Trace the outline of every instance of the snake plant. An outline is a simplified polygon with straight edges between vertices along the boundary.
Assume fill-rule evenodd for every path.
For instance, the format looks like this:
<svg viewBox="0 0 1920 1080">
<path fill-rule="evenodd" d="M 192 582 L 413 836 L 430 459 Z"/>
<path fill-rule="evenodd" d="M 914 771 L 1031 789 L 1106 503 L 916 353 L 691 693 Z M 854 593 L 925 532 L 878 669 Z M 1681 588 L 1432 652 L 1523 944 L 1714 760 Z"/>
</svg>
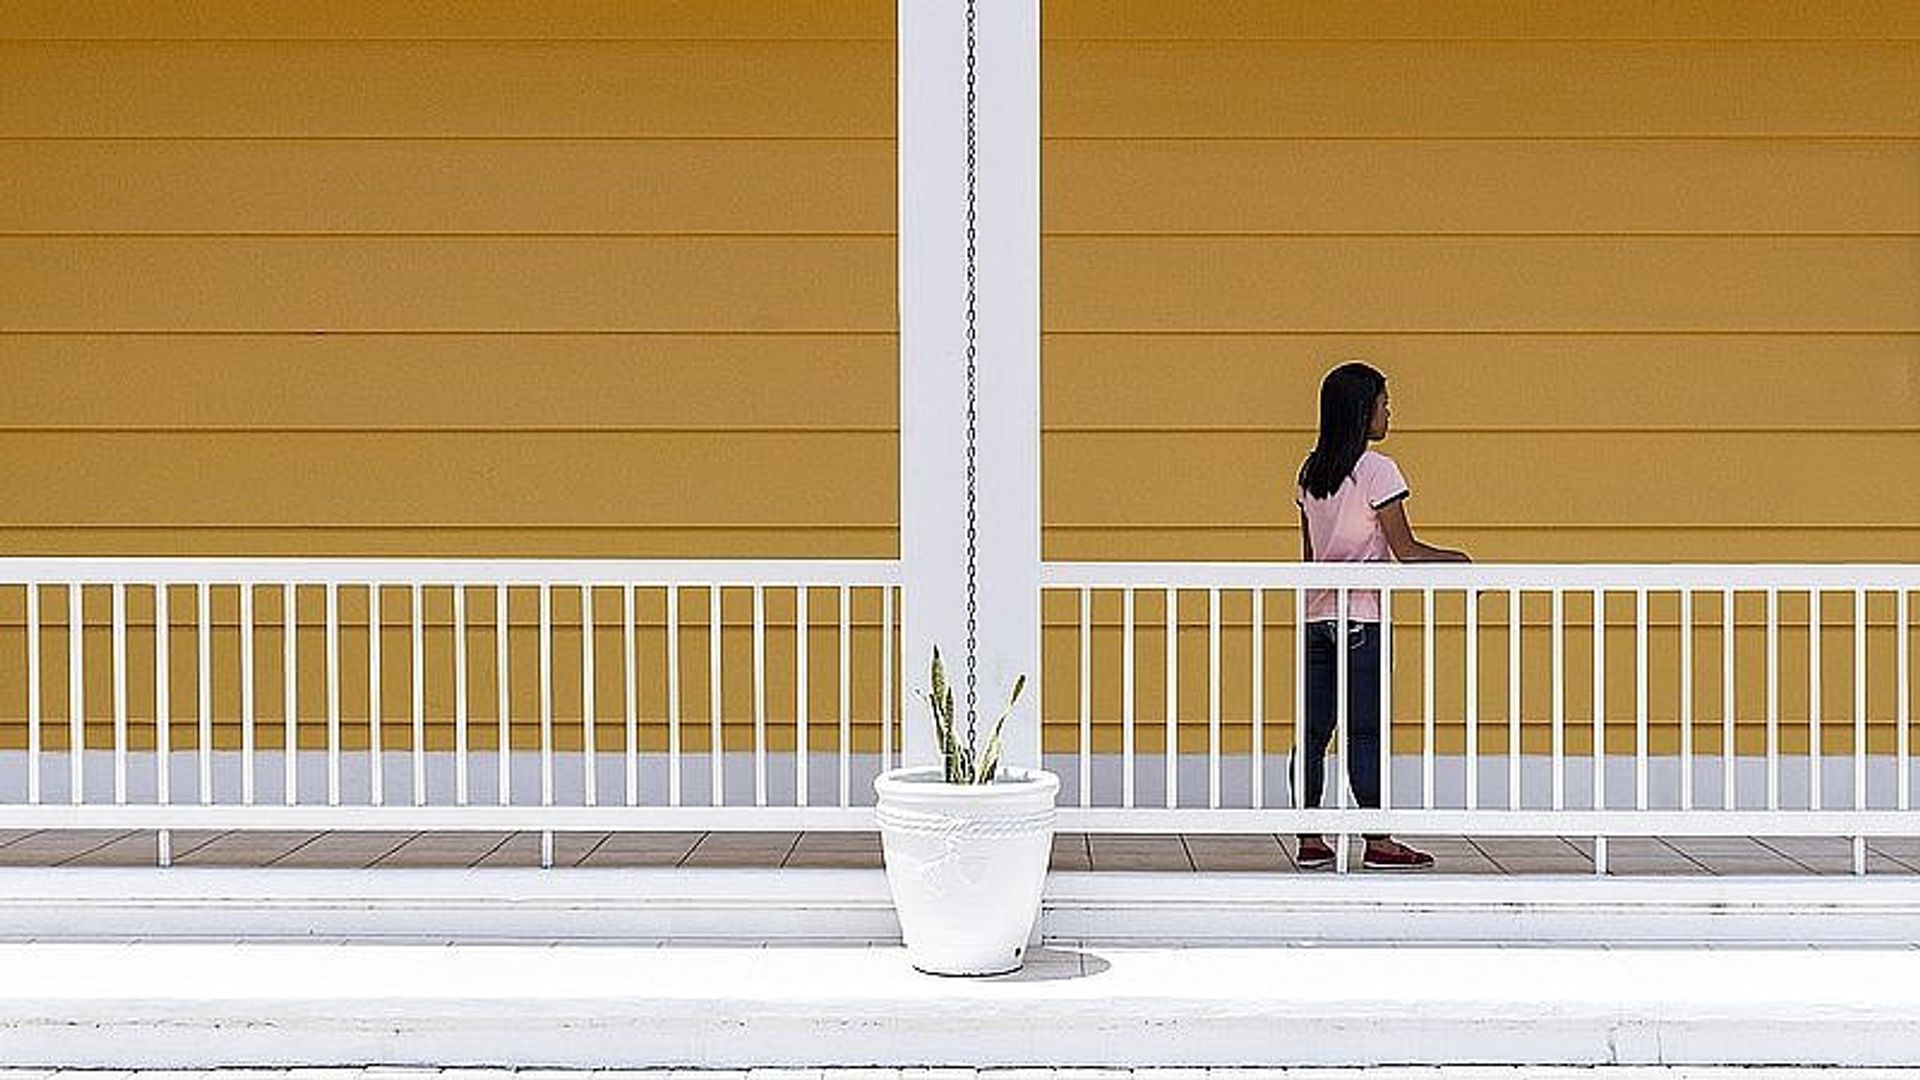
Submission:
<svg viewBox="0 0 1920 1080">
<path fill-rule="evenodd" d="M 970 722 L 963 745 L 955 730 L 956 710 L 952 687 L 947 681 L 939 649 L 934 647 L 931 666 L 931 692 L 926 696 L 934 717 L 938 743 L 944 770 L 944 781 L 954 784 L 985 784 L 993 781 L 1000 763 L 1002 748 L 1002 729 L 1023 691 L 1026 680 L 1024 673 L 1016 680 L 1008 703 L 995 724 L 983 752 L 976 752 L 976 731 Z"/>
</svg>

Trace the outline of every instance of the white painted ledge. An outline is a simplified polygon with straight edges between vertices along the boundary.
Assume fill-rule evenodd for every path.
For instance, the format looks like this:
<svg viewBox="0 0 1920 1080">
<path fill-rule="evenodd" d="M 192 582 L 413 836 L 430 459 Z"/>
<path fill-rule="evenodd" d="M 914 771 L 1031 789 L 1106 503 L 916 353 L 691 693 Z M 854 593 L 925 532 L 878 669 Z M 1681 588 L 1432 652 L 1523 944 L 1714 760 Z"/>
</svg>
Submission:
<svg viewBox="0 0 1920 1080">
<path fill-rule="evenodd" d="M 898 940 L 899 932 L 882 870 L 741 868 L 659 869 L 285 869 L 177 867 L 0 869 L 0 939 L 23 941 L 218 939 L 390 940 L 420 943 L 684 941 L 731 943 Z"/>
<path fill-rule="evenodd" d="M 1043 904 L 1043 932 L 1048 939 L 1137 943 L 1176 941 L 1188 944 L 1408 943 L 1719 945 L 1747 944 L 1920 945 L 1920 876 L 1595 877 L 1590 875 L 1443 875 L 1205 873 L 1183 874 L 1102 872 L 1051 874 Z"/>
<path fill-rule="evenodd" d="M 1046 948 L 1017 976 L 984 980 L 939 979 L 911 972 L 899 947 L 665 948 L 614 946 L 195 944 L 0 944 L 0 1060 L 24 1066 L 193 1067 L 232 1065 L 756 1066 L 1061 1065 L 1667 1064 L 1890 1065 L 1920 1061 L 1920 949 L 1488 947 Z"/>
<path fill-rule="evenodd" d="M 258 869 L 0 868 L 0 941 L 304 940 L 433 943 L 897 943 L 899 932 L 882 871 L 842 869 Z M 1215 873 L 1056 872 L 1049 876 L 1039 925 L 1043 941 L 1115 944 L 1255 945 L 1404 943 L 1425 944 L 1811 944 L 1881 946 L 1920 944 L 1920 877 L 1646 877 Z"/>
</svg>

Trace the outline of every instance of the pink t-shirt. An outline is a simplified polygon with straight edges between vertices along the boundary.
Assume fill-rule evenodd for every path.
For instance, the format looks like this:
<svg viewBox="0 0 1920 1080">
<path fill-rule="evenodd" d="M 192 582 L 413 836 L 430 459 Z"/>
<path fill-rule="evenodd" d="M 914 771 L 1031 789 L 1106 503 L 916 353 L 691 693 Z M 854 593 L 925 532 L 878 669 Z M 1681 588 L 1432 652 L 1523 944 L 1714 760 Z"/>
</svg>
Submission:
<svg viewBox="0 0 1920 1080">
<path fill-rule="evenodd" d="M 1408 485 L 1394 460 L 1370 448 L 1362 453 L 1351 474 L 1334 493 L 1324 498 L 1312 497 L 1297 485 L 1295 502 L 1303 509 L 1315 561 L 1356 562 L 1390 562 L 1393 556 L 1379 519 L 1379 510 L 1409 495 Z M 1331 621 L 1338 618 L 1338 594 L 1330 590 L 1308 590 L 1306 620 Z M 1375 622 L 1381 618 L 1378 591 L 1356 590 L 1349 594 L 1349 620 Z"/>
</svg>

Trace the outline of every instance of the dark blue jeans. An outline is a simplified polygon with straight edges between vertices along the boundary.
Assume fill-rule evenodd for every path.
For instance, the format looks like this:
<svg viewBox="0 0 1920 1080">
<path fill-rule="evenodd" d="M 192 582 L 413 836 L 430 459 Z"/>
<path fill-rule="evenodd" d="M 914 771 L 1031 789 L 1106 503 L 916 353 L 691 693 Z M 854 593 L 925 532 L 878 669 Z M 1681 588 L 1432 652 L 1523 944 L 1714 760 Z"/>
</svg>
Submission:
<svg viewBox="0 0 1920 1080">
<path fill-rule="evenodd" d="M 1380 803 L 1380 628 L 1378 623 L 1349 621 L 1347 644 L 1347 745 L 1343 756 L 1358 807 L 1377 808 Z M 1337 710 L 1338 623 L 1326 621 L 1307 624 L 1305 668 L 1306 736 L 1305 742 L 1304 797 L 1295 803 L 1304 808 L 1320 807 L 1325 781 L 1325 755 L 1335 732 Z M 1294 774 L 1289 760 L 1289 778 Z"/>
</svg>

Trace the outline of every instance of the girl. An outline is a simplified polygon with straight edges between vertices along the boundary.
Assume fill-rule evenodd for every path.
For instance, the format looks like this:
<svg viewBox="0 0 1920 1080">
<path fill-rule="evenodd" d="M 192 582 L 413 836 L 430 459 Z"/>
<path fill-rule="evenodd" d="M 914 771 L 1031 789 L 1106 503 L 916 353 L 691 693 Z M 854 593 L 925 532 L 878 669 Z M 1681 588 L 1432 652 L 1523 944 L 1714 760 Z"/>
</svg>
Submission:
<svg viewBox="0 0 1920 1080">
<path fill-rule="evenodd" d="M 1296 502 L 1300 509 L 1303 561 L 1470 561 L 1465 553 L 1428 546 L 1414 537 L 1402 504 L 1411 492 L 1394 460 L 1366 446 L 1386 437 L 1391 419 L 1385 376 L 1369 365 L 1356 361 L 1342 364 L 1327 375 L 1321 387 L 1318 441 L 1299 472 Z M 1379 808 L 1380 724 L 1380 599 L 1377 591 L 1349 592 L 1347 649 L 1348 744 L 1344 758 L 1356 799 L 1360 807 Z M 1325 755 L 1335 727 L 1339 637 L 1337 592 L 1311 589 L 1307 595 L 1305 791 L 1296 806 L 1319 806 L 1324 785 Z M 1362 865 L 1374 869 L 1427 869 L 1434 864 L 1431 856 L 1381 835 L 1368 835 Z M 1322 869 L 1334 865 L 1335 852 L 1319 835 L 1303 834 L 1297 839 L 1300 869 Z"/>
</svg>

